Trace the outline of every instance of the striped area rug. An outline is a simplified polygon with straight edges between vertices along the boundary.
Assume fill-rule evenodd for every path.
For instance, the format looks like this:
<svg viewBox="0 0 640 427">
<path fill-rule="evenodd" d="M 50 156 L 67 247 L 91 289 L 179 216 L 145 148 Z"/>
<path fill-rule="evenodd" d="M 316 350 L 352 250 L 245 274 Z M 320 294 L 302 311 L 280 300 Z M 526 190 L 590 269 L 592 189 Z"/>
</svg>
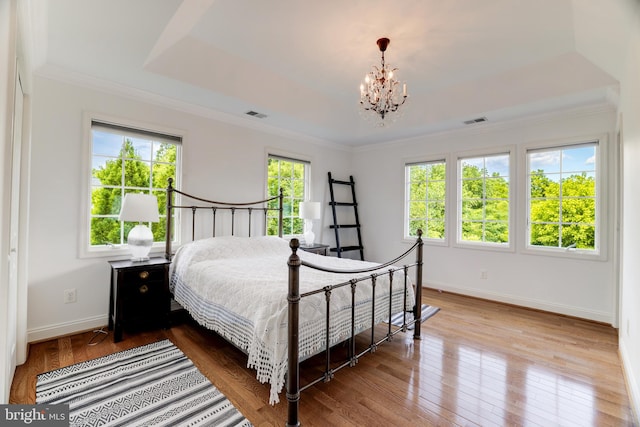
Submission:
<svg viewBox="0 0 640 427">
<path fill-rule="evenodd" d="M 440 309 L 440 308 L 432 306 L 426 304 L 422 304 L 421 313 L 421 321 L 424 322 L 425 321 L 437 313 Z M 401 312 L 392 316 L 389 322 L 395 326 L 402 326 L 403 322 L 403 313 Z M 406 323 L 412 322 L 414 319 L 413 313 L 407 313 L 406 318 Z M 407 329 L 411 331 L 414 327 L 414 324 L 412 323 L 407 325 Z"/>
<path fill-rule="evenodd" d="M 232 404 L 193 364 L 170 340 L 165 340 L 55 370 L 37 376 L 36 391 L 36 404 L 70 404 L 70 426 L 252 426 Z"/>
</svg>

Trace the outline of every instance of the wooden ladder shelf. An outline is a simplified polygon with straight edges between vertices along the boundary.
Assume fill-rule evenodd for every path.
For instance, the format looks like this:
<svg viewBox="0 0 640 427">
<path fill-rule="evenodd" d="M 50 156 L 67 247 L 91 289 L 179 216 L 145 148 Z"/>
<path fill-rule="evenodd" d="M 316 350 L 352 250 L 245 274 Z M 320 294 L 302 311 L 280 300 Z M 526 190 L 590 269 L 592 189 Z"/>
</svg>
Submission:
<svg viewBox="0 0 640 427">
<path fill-rule="evenodd" d="M 341 258 L 343 252 L 352 251 L 359 251 L 361 260 L 364 260 L 363 248 L 361 234 L 359 217 L 355 191 L 355 182 L 352 175 L 348 181 L 332 179 L 331 171 L 328 176 L 331 201 L 329 203 L 332 209 L 333 219 L 333 225 L 330 225 L 330 228 L 334 229 L 335 235 L 336 247 L 330 249 L 331 252 L 336 252 L 337 256 Z M 346 246 L 342 246 L 340 239 L 340 231 L 344 229 L 349 229 L 356 228 L 358 245 Z M 350 186 L 352 198 L 351 202 L 336 201 L 334 191 L 334 185 L 345 185 Z M 338 223 L 338 211 L 342 211 L 336 207 L 352 207 L 354 213 L 355 223 L 344 224 Z"/>
</svg>

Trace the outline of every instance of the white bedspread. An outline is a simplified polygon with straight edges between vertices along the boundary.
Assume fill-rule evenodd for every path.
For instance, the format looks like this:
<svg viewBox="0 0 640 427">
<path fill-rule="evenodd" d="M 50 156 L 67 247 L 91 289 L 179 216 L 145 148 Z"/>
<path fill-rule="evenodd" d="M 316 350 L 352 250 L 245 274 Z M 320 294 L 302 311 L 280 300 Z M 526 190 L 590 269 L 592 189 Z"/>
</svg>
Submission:
<svg viewBox="0 0 640 427">
<path fill-rule="evenodd" d="M 204 239 L 186 244 L 177 251 L 171 267 L 171 285 L 176 301 L 189 311 L 196 321 L 221 335 L 248 354 L 248 367 L 256 369 L 258 381 L 271 383 L 270 403 L 279 402 L 278 394 L 283 386 L 287 367 L 288 271 L 287 260 L 291 253 L 288 242 L 278 237 L 233 237 L 229 236 Z M 325 297 L 323 293 L 302 299 L 300 306 L 300 358 L 306 358 L 325 349 Z M 350 337 L 351 291 L 349 285 L 331 292 L 331 314 L 330 341 L 332 345 Z M 300 292 L 303 293 L 348 280 L 359 275 L 331 274 L 301 266 L 300 273 Z M 371 285 L 368 281 L 358 284 L 356 295 L 356 327 L 358 332 L 368 329 L 371 323 Z M 300 258 L 313 264 L 345 270 L 375 265 L 367 262 L 316 255 L 298 250 Z M 377 278 L 375 318 L 376 324 L 389 318 L 389 274 L 383 269 Z M 393 281 L 393 314 L 403 310 L 404 278 L 402 272 L 396 272 Z M 413 287 L 408 285 L 407 310 L 414 306 Z"/>
</svg>

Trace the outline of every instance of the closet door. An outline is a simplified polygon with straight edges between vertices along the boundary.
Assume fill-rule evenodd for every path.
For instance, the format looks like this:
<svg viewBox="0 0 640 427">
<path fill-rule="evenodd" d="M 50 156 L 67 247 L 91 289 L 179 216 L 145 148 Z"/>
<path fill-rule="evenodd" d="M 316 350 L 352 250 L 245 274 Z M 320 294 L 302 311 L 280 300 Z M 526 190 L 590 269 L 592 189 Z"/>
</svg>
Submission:
<svg viewBox="0 0 640 427">
<path fill-rule="evenodd" d="M 8 267 L 7 312 L 6 348 L 2 349 L 6 352 L 4 356 L 7 372 L 7 378 L 12 379 L 17 363 L 18 327 L 18 318 L 25 313 L 18 313 L 19 301 L 19 281 L 20 231 L 21 224 L 20 209 L 21 177 L 22 147 L 22 125 L 24 97 L 19 74 L 16 72 L 14 112 L 12 127 L 11 155 L 10 188 L 10 229 Z"/>
</svg>

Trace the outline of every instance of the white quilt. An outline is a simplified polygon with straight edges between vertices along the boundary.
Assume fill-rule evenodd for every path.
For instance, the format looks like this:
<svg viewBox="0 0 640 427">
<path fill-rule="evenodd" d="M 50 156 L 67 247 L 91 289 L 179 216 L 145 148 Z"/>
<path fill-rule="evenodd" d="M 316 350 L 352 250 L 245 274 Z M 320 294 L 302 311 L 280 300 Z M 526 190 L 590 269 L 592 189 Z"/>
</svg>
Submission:
<svg viewBox="0 0 640 427">
<path fill-rule="evenodd" d="M 248 354 L 248 367 L 256 369 L 258 381 L 271 383 L 270 403 L 279 402 L 278 394 L 283 386 L 287 368 L 288 270 L 287 260 L 291 253 L 288 242 L 278 237 L 235 237 L 230 236 L 205 239 L 186 244 L 177 251 L 171 267 L 171 285 L 176 301 L 189 311 L 193 318 L 204 326 L 215 331 Z M 306 358 L 325 349 L 325 297 L 322 293 L 300 300 L 300 358 Z M 331 346 L 350 337 L 351 299 L 350 285 L 331 292 L 331 313 L 330 340 Z M 331 274 L 301 266 L 300 273 L 300 293 L 304 293 L 365 275 Z M 356 333 L 368 329 L 371 323 L 371 280 L 358 284 L 356 294 Z M 376 264 L 341 258 L 321 256 L 298 250 L 300 258 L 310 263 L 342 270 L 362 268 Z M 389 318 L 389 273 L 382 269 L 376 285 L 375 322 L 379 323 Z M 393 314 L 403 310 L 404 278 L 402 272 L 395 272 L 393 280 Z M 408 285 L 406 309 L 414 307 L 413 287 Z"/>
</svg>

